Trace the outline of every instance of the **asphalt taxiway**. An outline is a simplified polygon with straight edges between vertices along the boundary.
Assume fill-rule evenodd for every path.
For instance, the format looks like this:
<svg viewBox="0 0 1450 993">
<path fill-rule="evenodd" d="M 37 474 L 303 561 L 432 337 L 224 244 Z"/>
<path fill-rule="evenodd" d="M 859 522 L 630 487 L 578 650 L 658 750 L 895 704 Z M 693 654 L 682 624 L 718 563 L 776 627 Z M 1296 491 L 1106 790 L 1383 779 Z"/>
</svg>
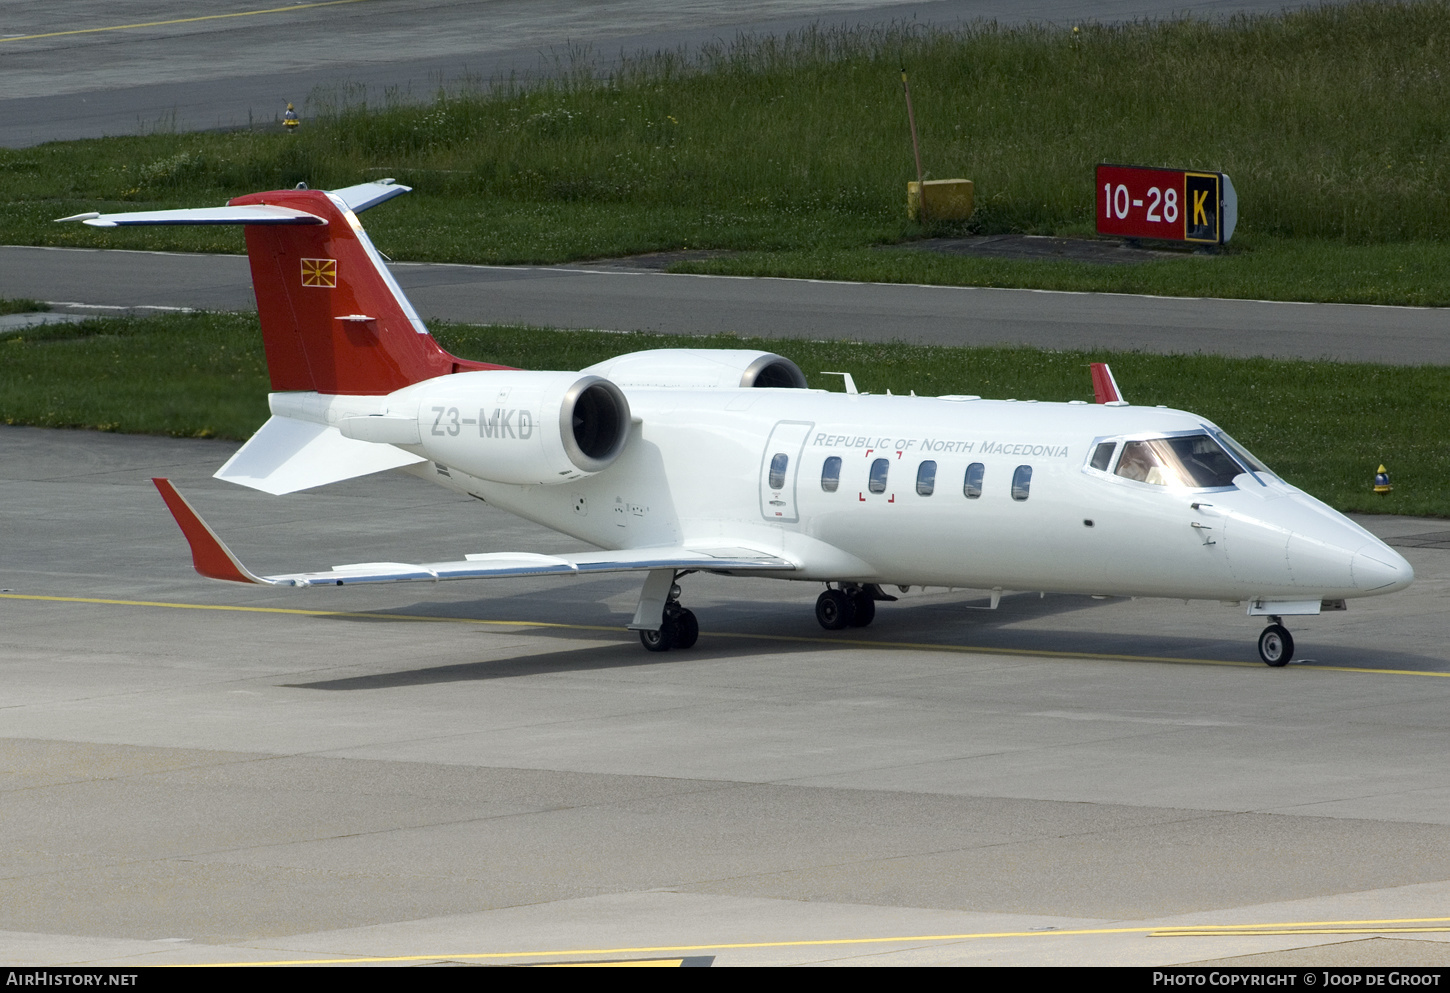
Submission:
<svg viewBox="0 0 1450 993">
<path fill-rule="evenodd" d="M 969 594 L 933 594 L 883 606 L 873 627 L 841 637 L 816 628 L 809 584 L 692 576 L 684 584 L 704 630 L 695 650 L 650 656 L 624 628 L 637 591 L 631 578 L 281 591 L 201 581 L 148 476 L 171 476 L 250 566 L 265 571 L 501 549 L 565 550 L 568 540 L 403 476 L 380 476 L 278 499 L 211 480 L 232 444 L 0 427 L 0 728 L 0 962 L 32 964 L 331 961 L 479 963 L 677 957 L 729 963 L 1449 963 L 1450 649 L 1442 636 L 1450 538 L 1443 521 L 1367 518 L 1415 564 L 1412 589 L 1293 625 L 1302 662 L 1274 671 L 1254 660 L 1256 625 L 1239 607 L 1016 594 L 991 613 Z"/>
<path fill-rule="evenodd" d="M 1103 349 L 1320 359 L 1398 364 L 1450 364 L 1450 321 L 1444 309 L 1158 297 L 1023 290 L 680 275 L 620 266 L 484 266 L 396 263 L 391 270 L 425 320 L 695 334 L 728 333 L 751 336 L 958 345 L 1027 345 L 1055 349 Z M 248 263 L 243 256 L 13 247 L 0 247 L 0 296 L 47 300 L 61 313 L 101 315 L 129 310 L 162 312 L 170 309 L 255 310 Z"/>
<path fill-rule="evenodd" d="M 711 42 L 729 43 L 741 33 L 777 35 L 810 27 L 957 25 L 964 21 L 1071 23 L 1278 12 L 1284 0 L 989 0 L 682 0 L 670 4 L 633 0 L 601 4 L 583 0 L 320 0 L 283 4 L 214 0 L 203 7 L 166 0 L 131 0 L 123 6 L 95 0 L 0 4 L 0 146 L 23 147 L 47 141 L 155 132 L 276 126 L 287 103 L 294 102 L 306 118 L 328 107 L 431 99 L 438 91 L 485 86 L 498 79 L 530 80 L 589 67 L 607 70 L 623 53 L 692 50 Z"/>
</svg>

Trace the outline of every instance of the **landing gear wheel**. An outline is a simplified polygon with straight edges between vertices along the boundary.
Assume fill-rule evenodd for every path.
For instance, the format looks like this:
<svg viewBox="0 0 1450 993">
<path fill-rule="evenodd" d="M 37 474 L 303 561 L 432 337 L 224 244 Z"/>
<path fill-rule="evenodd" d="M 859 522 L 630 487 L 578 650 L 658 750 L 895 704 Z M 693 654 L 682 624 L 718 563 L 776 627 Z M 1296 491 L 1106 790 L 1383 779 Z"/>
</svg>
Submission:
<svg viewBox="0 0 1450 993">
<path fill-rule="evenodd" d="M 662 621 L 661 628 L 657 631 L 639 630 L 639 637 L 644 648 L 652 652 L 665 652 L 676 645 L 678 636 L 678 629 L 676 623 L 672 620 L 667 618 Z"/>
<path fill-rule="evenodd" d="M 852 615 L 850 623 L 851 627 L 866 627 L 873 621 L 876 613 L 875 601 L 870 592 L 861 589 L 852 591 L 849 595 L 852 606 Z"/>
<path fill-rule="evenodd" d="M 1262 661 L 1272 667 L 1282 667 L 1287 665 L 1293 657 L 1294 643 L 1289 631 L 1280 624 L 1269 624 L 1261 634 L 1258 641 L 1258 651 Z"/>
<path fill-rule="evenodd" d="M 698 638 L 699 628 L 696 616 L 688 609 L 682 609 L 674 619 L 676 631 L 673 647 L 680 649 L 688 649 L 694 646 Z"/>
<path fill-rule="evenodd" d="M 816 618 L 823 628 L 830 630 L 841 630 L 851 625 L 855 613 L 853 600 L 844 591 L 828 589 L 819 596 L 815 608 Z"/>
</svg>

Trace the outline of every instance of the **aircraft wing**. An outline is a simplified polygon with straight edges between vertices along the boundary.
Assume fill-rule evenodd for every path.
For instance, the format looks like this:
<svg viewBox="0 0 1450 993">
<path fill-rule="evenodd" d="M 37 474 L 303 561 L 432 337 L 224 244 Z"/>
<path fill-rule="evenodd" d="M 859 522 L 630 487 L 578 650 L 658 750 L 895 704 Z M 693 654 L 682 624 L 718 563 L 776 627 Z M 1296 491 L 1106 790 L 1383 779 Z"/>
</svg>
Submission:
<svg viewBox="0 0 1450 993">
<path fill-rule="evenodd" d="M 796 563 L 762 550 L 735 546 L 661 547 L 555 555 L 524 553 L 467 554 L 463 560 L 427 563 L 370 562 L 336 566 L 324 572 L 260 576 L 247 569 L 166 478 L 152 479 L 190 544 L 196 571 L 209 578 L 238 582 L 288 587 L 339 586 L 372 583 L 498 578 L 659 570 L 666 569 L 718 571 L 791 571 L 800 567 Z"/>
</svg>

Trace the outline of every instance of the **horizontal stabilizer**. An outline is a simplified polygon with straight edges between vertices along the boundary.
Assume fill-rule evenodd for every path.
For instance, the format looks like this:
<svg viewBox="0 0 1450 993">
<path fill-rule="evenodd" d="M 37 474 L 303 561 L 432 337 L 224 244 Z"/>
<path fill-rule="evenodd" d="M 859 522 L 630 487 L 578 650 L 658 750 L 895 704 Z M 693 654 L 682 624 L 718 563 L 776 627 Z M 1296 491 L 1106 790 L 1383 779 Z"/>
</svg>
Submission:
<svg viewBox="0 0 1450 993">
<path fill-rule="evenodd" d="M 105 214 L 90 212 L 59 219 L 58 222 L 80 221 L 90 226 L 107 228 L 151 225 L 327 225 L 326 219 L 306 211 L 276 205 L 255 203 L 211 208 L 191 208 L 151 211 L 124 212 Z M 329 192 L 355 214 L 400 195 L 412 191 L 410 187 L 393 184 L 392 179 L 361 184 Z"/>
<path fill-rule="evenodd" d="M 215 477 L 275 495 L 280 495 L 426 461 L 421 457 L 391 446 L 345 438 L 337 428 L 274 415 L 240 450 L 215 473 Z"/>
<path fill-rule="evenodd" d="M 90 213 L 59 219 L 65 221 L 79 220 L 90 226 L 109 228 L 124 226 L 163 225 L 326 225 L 326 219 L 304 211 L 275 205 L 252 204 L 252 205 L 113 213 L 109 214 Z"/>
<path fill-rule="evenodd" d="M 395 184 L 391 178 L 330 191 L 332 195 L 342 200 L 353 213 L 358 213 L 398 196 L 410 192 L 412 188 Z"/>
<path fill-rule="evenodd" d="M 772 553 L 741 546 L 661 547 L 555 555 L 527 553 L 492 553 L 467 555 L 463 560 L 415 564 L 395 562 L 370 562 L 336 566 L 325 572 L 259 576 L 247 569 L 166 478 L 153 480 L 191 546 L 196 571 L 209 578 L 246 583 L 298 587 L 491 578 L 505 578 L 679 569 L 714 571 L 792 571 L 800 566 Z"/>
</svg>

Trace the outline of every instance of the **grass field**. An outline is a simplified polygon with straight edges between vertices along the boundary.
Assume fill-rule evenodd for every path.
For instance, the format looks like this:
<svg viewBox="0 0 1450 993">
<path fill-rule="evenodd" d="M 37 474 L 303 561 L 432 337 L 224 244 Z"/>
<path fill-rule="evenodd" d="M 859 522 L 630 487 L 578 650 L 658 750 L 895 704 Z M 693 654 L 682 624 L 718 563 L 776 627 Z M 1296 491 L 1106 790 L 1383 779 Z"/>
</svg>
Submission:
<svg viewBox="0 0 1450 993">
<path fill-rule="evenodd" d="M 577 369 L 622 352 L 661 347 L 754 347 L 777 352 L 796 360 L 817 388 L 840 389 L 839 378 L 817 375 L 823 369 L 851 370 L 860 388 L 869 392 L 966 393 L 988 397 L 1063 401 L 1092 398 L 1088 362 L 1107 360 L 1131 402 L 1190 409 L 1220 424 L 1287 479 L 1342 510 L 1450 516 L 1450 454 L 1443 440 L 1450 434 L 1450 369 L 1096 352 L 1058 352 L 1019 348 L 987 349 L 666 336 L 440 324 L 433 330 L 445 347 L 462 356 L 536 369 Z M 187 314 L 45 326 L 0 338 L 0 422 L 201 437 L 246 438 L 266 419 L 267 376 L 256 315 Z M 1394 474 L 1395 492 L 1386 498 L 1371 493 L 1373 472 L 1382 461 Z"/>
<path fill-rule="evenodd" d="M 346 107 L 309 115 L 299 133 L 162 134 L 0 151 L 0 170 L 12 199 L 0 207 L 0 242 L 238 251 L 240 233 L 222 228 L 102 232 L 50 221 L 77 212 L 219 203 L 239 193 L 296 184 L 335 187 L 388 175 L 418 191 L 366 217 L 378 246 L 395 258 L 489 263 L 550 262 L 688 248 L 729 249 L 746 255 L 693 265 L 696 270 L 1354 302 L 1449 304 L 1450 120 L 1450 1 L 1408 4 L 1359 4 L 1210 22 L 1190 19 L 1068 29 L 975 27 L 959 33 L 905 27 L 878 31 L 815 31 L 707 48 L 695 58 L 660 52 L 631 59 L 603 79 L 582 63 L 545 86 L 442 96 L 430 106 Z M 1093 229 L 1093 166 L 1100 160 L 1221 170 L 1232 175 L 1240 196 L 1240 226 L 1227 255 L 1120 267 L 930 257 L 873 249 L 929 234 L 1016 232 L 1088 236 Z M 976 183 L 978 211 L 966 226 L 925 229 L 904 218 L 904 183 L 915 175 L 899 76 L 909 68 L 927 170 L 935 177 L 966 176 Z"/>
</svg>

